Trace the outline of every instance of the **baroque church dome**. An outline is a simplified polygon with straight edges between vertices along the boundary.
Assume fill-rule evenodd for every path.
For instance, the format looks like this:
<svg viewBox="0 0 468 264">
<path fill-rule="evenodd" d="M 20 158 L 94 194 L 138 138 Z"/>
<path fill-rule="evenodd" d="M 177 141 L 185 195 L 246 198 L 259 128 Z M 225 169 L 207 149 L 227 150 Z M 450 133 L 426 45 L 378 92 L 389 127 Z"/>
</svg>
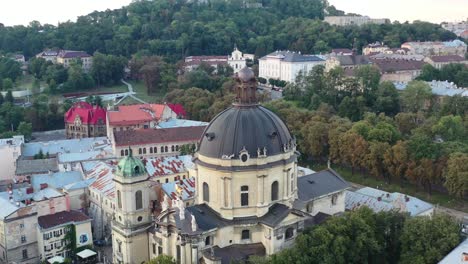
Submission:
<svg viewBox="0 0 468 264">
<path fill-rule="evenodd" d="M 260 156 L 270 156 L 283 153 L 292 149 L 295 142 L 284 122 L 274 113 L 258 104 L 255 97 L 256 87 L 255 75 L 251 69 L 244 67 L 237 75 L 237 94 L 236 103 L 216 116 L 207 127 L 200 142 L 198 153 L 207 157 L 221 159 L 240 159 L 244 161 L 242 157 L 242 153 L 248 153 L 248 157 L 253 158 Z"/>
<path fill-rule="evenodd" d="M 138 177 L 143 175 L 146 173 L 144 164 L 143 163 L 140 159 L 136 158 L 131 155 L 130 155 L 120 160 L 117 166 L 117 170 L 116 174 L 119 176 L 126 178 Z"/>
</svg>

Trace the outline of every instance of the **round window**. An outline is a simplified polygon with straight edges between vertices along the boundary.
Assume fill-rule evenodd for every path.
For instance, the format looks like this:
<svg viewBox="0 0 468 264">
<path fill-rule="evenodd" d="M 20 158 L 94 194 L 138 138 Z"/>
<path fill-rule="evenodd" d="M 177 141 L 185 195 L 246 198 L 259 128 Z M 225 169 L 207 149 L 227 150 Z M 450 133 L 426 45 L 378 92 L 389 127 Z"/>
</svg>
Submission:
<svg viewBox="0 0 468 264">
<path fill-rule="evenodd" d="M 140 216 L 137 218 L 138 222 L 141 222 L 143 218 L 141 217 L 143 216 Z"/>
<path fill-rule="evenodd" d="M 246 162 L 248 159 L 248 155 L 246 154 L 242 154 L 241 157 L 242 162 Z"/>
</svg>

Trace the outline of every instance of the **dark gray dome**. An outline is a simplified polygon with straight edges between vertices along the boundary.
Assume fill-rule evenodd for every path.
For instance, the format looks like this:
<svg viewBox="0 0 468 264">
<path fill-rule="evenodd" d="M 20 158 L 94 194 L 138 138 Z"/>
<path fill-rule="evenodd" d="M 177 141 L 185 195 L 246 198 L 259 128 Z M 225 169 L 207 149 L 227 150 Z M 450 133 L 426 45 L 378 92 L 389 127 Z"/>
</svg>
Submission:
<svg viewBox="0 0 468 264">
<path fill-rule="evenodd" d="M 239 153 L 245 148 L 252 159 L 258 157 L 258 150 L 260 154 L 269 156 L 284 153 L 285 147 L 290 149 L 294 142 L 289 130 L 283 121 L 275 114 L 269 110 L 259 105 L 235 105 L 217 115 L 210 123 L 205 130 L 200 142 L 198 153 L 204 156 L 221 159 L 232 158 L 239 158 Z M 265 148 L 266 153 L 262 152 Z"/>
<path fill-rule="evenodd" d="M 254 77 L 255 79 L 255 75 L 254 73 L 251 69 L 246 66 L 237 73 L 238 78 L 244 82 L 246 82 L 251 81 Z"/>
</svg>

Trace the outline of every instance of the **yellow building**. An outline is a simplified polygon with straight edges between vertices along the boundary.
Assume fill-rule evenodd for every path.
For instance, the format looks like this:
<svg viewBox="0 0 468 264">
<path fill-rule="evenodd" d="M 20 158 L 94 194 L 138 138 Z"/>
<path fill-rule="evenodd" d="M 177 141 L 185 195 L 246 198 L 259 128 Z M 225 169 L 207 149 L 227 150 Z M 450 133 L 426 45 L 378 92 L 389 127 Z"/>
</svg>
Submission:
<svg viewBox="0 0 468 264">
<path fill-rule="evenodd" d="M 63 211 L 61 212 L 38 217 L 37 235 L 39 254 L 41 260 L 48 260 L 55 257 L 71 258 L 72 250 L 78 248 L 92 246 L 91 218 L 78 211 Z"/>
<path fill-rule="evenodd" d="M 237 97 L 235 104 L 215 117 L 207 127 L 198 145 L 198 150 L 193 159 L 194 167 L 189 169 L 189 176 L 196 179 L 195 205 L 186 207 L 182 192 L 176 191 L 154 205 L 150 199 L 148 176 L 139 160 L 132 157 L 125 157 L 119 164 L 115 178 L 118 208 L 113 225 L 113 239 L 114 263 L 138 264 L 163 254 L 171 256 L 179 263 L 218 263 L 222 264 L 244 259 L 252 255 L 270 255 L 292 245 L 297 235 L 308 226 L 318 224 L 323 218 L 344 212 L 344 192 L 350 185 L 332 170 L 328 170 L 300 177 L 302 184 L 298 185 L 298 178 L 296 141 L 283 121 L 275 114 L 257 103 L 256 96 L 256 82 L 254 74 L 250 69 L 244 68 L 236 76 Z"/>
</svg>

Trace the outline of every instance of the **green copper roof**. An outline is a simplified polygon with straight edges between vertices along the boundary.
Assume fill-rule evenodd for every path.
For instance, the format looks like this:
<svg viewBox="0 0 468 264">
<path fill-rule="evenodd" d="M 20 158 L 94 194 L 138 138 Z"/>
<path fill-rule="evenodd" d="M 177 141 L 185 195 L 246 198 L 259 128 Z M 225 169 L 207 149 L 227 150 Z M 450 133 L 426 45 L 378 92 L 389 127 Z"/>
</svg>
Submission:
<svg viewBox="0 0 468 264">
<path fill-rule="evenodd" d="M 141 160 L 130 155 L 126 157 L 119 161 L 117 168 L 117 175 L 123 177 L 137 177 L 146 174 L 145 166 Z"/>
</svg>

